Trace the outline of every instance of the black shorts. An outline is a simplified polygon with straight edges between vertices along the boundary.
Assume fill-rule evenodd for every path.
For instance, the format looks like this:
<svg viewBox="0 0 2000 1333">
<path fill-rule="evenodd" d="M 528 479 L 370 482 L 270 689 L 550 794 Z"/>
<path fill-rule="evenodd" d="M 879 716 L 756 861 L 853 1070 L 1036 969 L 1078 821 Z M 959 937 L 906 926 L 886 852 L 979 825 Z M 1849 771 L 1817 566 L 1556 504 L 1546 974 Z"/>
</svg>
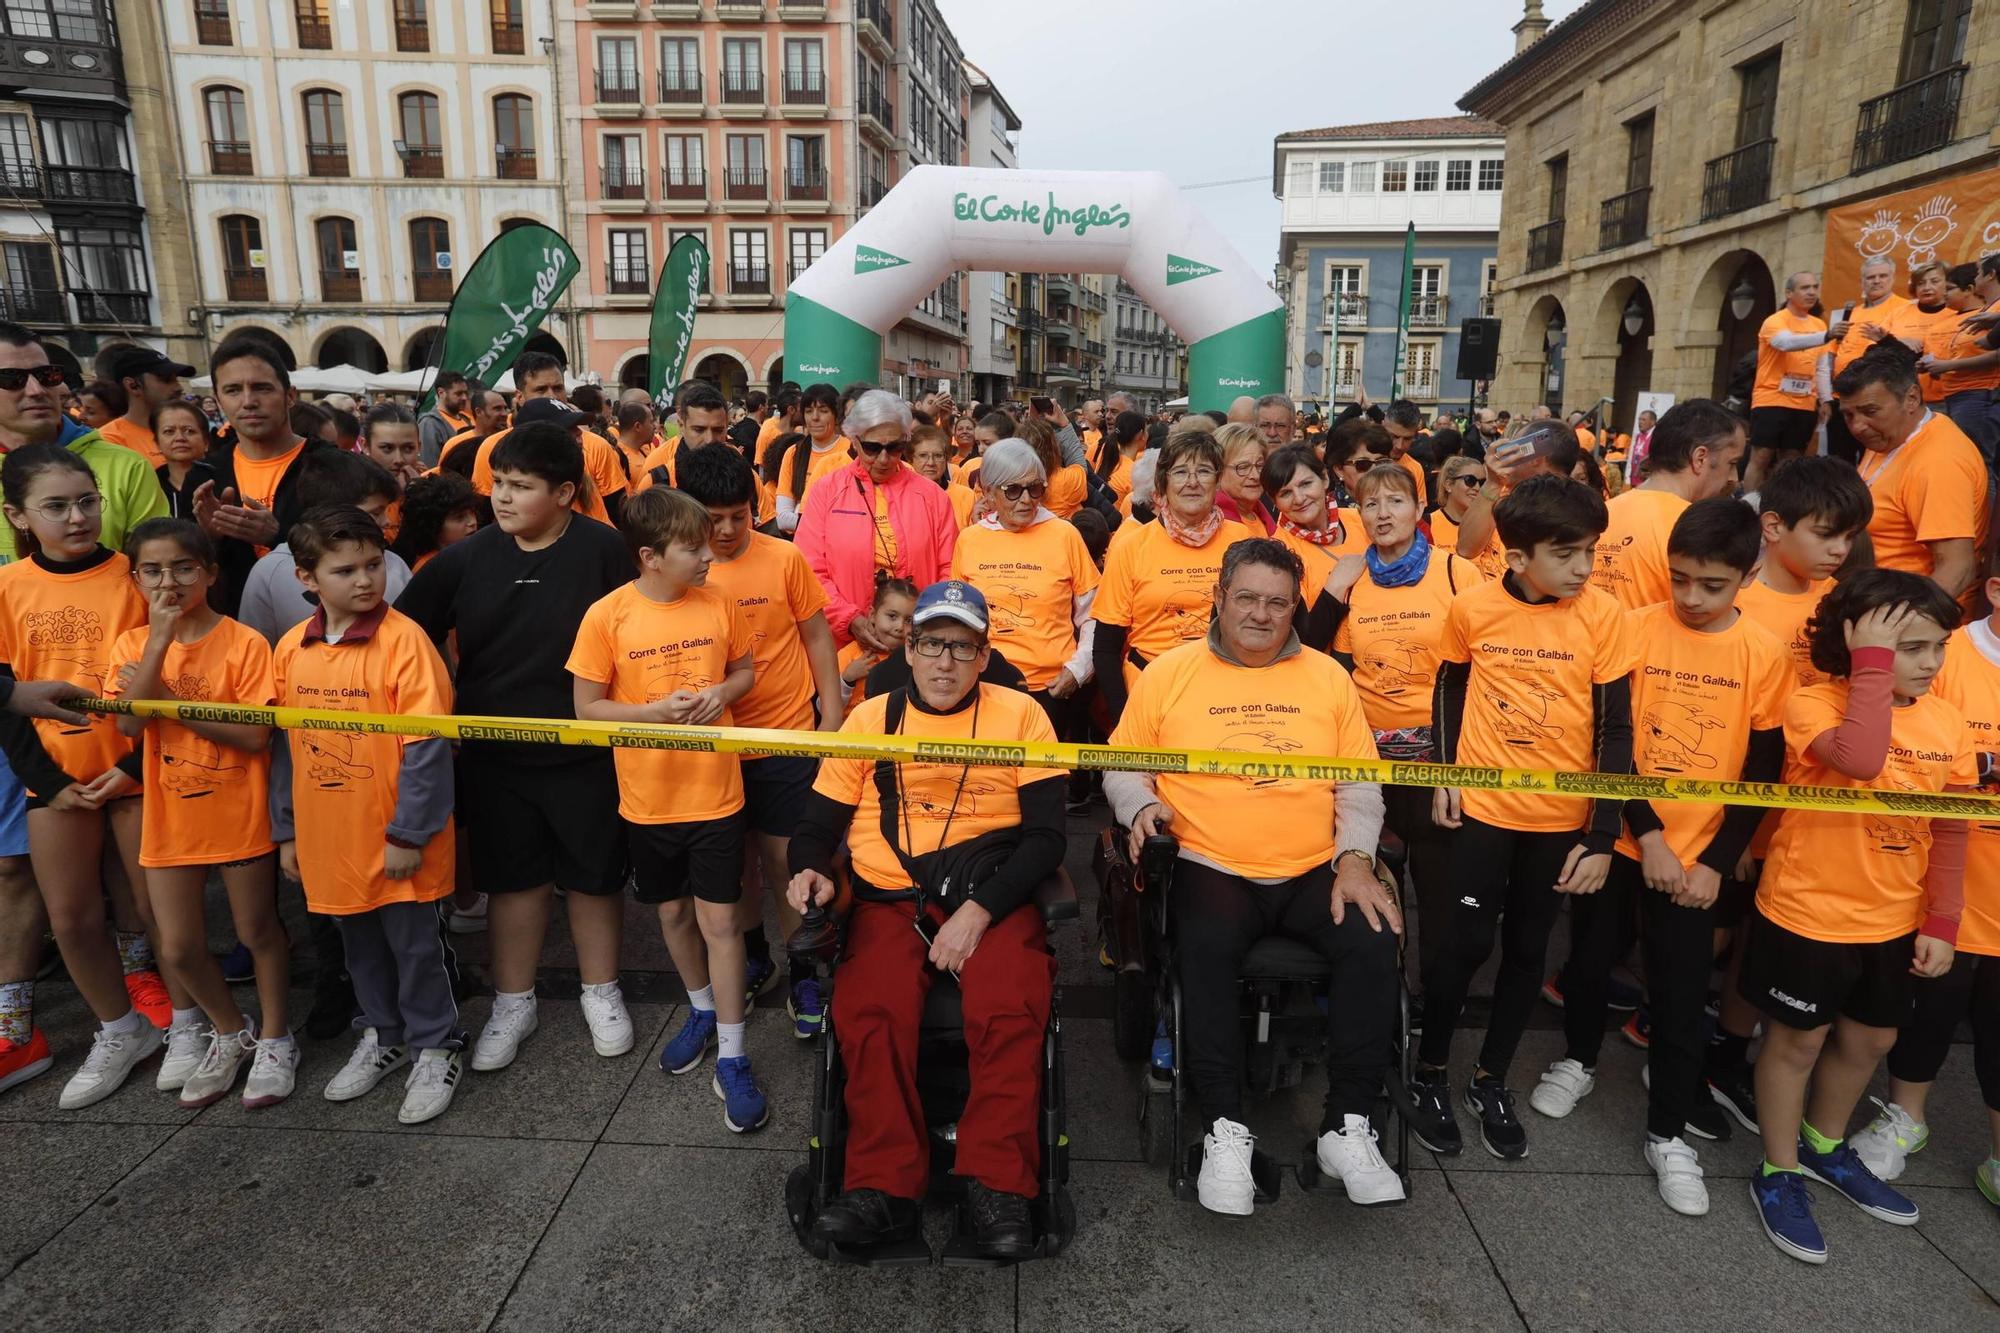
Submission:
<svg viewBox="0 0 2000 1333">
<path fill-rule="evenodd" d="M 702 901 L 730 905 L 740 901 L 742 890 L 744 815 L 740 811 L 718 819 L 685 823 L 645 825 L 626 822 L 635 874 L 635 899 L 642 904 L 660 904 L 691 895 Z"/>
<path fill-rule="evenodd" d="M 1784 407 L 1753 407 L 1750 413 L 1749 445 L 1752 449 L 1767 448 L 1796 451 L 1806 450 L 1812 443 L 1819 422 L 1816 410 L 1797 409 Z"/>
<path fill-rule="evenodd" d="M 1738 984 L 1740 995 L 1774 1020 L 1794 1029 L 1810 1030 L 1831 1024 L 1838 1015 L 1871 1027 L 1897 1029 L 1908 1019 L 1913 1008 L 1915 979 L 1910 970 L 1914 955 L 1915 932 L 1886 942 L 1859 944 L 1822 942 L 1797 935 L 1755 911 L 1751 916 Z"/>
<path fill-rule="evenodd" d="M 1746 881 L 1723 877 L 1714 907 L 1715 925 L 1718 929 L 1732 929 L 1743 924 L 1750 914 L 1754 904 L 1756 885 L 1755 880 Z"/>
<path fill-rule="evenodd" d="M 749 827 L 759 833 L 788 839 L 794 833 L 817 774 L 817 760 L 807 756 L 771 755 L 743 761 L 740 766 L 745 800 L 744 815 Z"/>
<path fill-rule="evenodd" d="M 609 753 L 581 762 L 557 765 L 518 765 L 482 757 L 460 761 L 458 808 L 466 831 L 474 887 L 491 894 L 519 892 L 553 883 L 568 892 L 598 897 L 619 893 L 626 882 L 628 866 L 624 825 L 618 814 L 619 792 Z"/>
</svg>

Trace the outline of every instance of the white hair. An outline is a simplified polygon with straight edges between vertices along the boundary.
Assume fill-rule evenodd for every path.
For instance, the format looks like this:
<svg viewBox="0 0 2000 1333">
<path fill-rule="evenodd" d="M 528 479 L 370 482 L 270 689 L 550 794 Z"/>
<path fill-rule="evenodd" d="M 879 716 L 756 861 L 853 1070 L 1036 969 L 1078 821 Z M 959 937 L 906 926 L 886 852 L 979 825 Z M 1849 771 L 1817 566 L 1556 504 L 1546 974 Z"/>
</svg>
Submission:
<svg viewBox="0 0 2000 1333">
<path fill-rule="evenodd" d="M 895 424 L 906 438 L 914 427 L 914 419 L 910 406 L 897 395 L 883 389 L 872 389 L 862 393 L 854 400 L 842 425 L 843 432 L 849 440 L 858 441 L 869 431 L 885 425 Z"/>
<path fill-rule="evenodd" d="M 1150 505 L 1155 490 L 1155 476 L 1160 450 L 1148 449 L 1134 461 L 1130 477 L 1131 488 L 1129 498 L 1133 506 Z"/>
<path fill-rule="evenodd" d="M 994 443 L 982 454 L 980 460 L 980 486 L 987 489 L 1025 482 L 1047 480 L 1046 471 L 1033 446 L 1023 439 L 1012 438 Z"/>
</svg>

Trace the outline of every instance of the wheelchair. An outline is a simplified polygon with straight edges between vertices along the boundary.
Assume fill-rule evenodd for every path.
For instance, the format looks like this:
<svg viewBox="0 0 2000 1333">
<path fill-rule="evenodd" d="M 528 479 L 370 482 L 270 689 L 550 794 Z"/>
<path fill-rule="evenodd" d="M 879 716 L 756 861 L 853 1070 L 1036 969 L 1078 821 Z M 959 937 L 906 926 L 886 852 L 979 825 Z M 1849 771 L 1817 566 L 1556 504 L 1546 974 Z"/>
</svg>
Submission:
<svg viewBox="0 0 2000 1333">
<path fill-rule="evenodd" d="M 1138 1130 L 1143 1160 L 1167 1170 L 1170 1188 L 1178 1199 L 1194 1200 L 1202 1150 L 1198 1137 L 1190 1143 L 1185 1116 L 1188 1094 L 1180 1045 L 1182 1000 L 1166 906 L 1180 845 L 1170 835 L 1147 838 L 1136 866 L 1127 855 L 1125 831 L 1115 826 L 1103 830 L 1093 861 L 1099 885 L 1100 960 L 1115 968 L 1114 1046 L 1120 1058 L 1133 1063 L 1149 1056 L 1158 1033 L 1164 1049 L 1147 1067 L 1140 1095 Z M 1307 944 L 1281 936 L 1266 936 L 1249 949 L 1240 969 L 1245 1082 L 1252 1092 L 1266 1095 L 1301 1085 L 1310 1067 L 1323 1063 L 1327 1018 L 1323 1007 L 1333 966 Z M 1414 1057 L 1408 990 L 1399 985 L 1399 1020 L 1385 1089 L 1369 1119 L 1386 1142 L 1392 1112 L 1396 1119 L 1392 1165 L 1408 1193 L 1411 1187 L 1409 1122 L 1415 1110 L 1409 1090 Z M 1252 1172 L 1258 1205 L 1274 1202 L 1281 1190 L 1284 1171 L 1259 1148 L 1253 1151 Z M 1302 1190 L 1324 1187 L 1314 1142 L 1308 1142 L 1294 1174 Z M 1400 904 L 1400 865 L 1386 859 L 1378 862 L 1378 878 Z"/>
<path fill-rule="evenodd" d="M 920 1022 L 917 1081 L 930 1139 L 930 1187 L 927 1202 L 953 1202 L 955 1215 L 953 1236 L 936 1256 L 923 1235 L 869 1247 L 841 1246 L 814 1237 L 813 1224 L 822 1209 L 842 1193 L 846 1143 L 845 1072 L 834 1027 L 831 963 L 816 962 L 826 997 L 825 1018 L 817 1043 L 808 1160 L 789 1174 L 784 1192 L 788 1218 L 802 1246 L 820 1260 L 869 1266 L 921 1266 L 940 1261 L 947 1266 L 993 1268 L 1015 1262 L 979 1253 L 964 1202 L 963 1182 L 953 1174 L 956 1124 L 971 1088 L 959 986 L 948 973 L 934 977 Z M 1035 1233 L 1034 1258 L 1060 1255 L 1076 1234 L 1076 1209 L 1067 1186 L 1069 1142 L 1066 1130 L 1066 1075 L 1058 988 L 1052 992 L 1050 1018 L 1043 1036 L 1042 1087 L 1037 1127 L 1041 1161 L 1040 1190 L 1028 1209 Z M 1078 895 L 1066 871 L 1061 870 L 1038 886 L 1033 900 L 1047 929 L 1079 917 Z"/>
</svg>

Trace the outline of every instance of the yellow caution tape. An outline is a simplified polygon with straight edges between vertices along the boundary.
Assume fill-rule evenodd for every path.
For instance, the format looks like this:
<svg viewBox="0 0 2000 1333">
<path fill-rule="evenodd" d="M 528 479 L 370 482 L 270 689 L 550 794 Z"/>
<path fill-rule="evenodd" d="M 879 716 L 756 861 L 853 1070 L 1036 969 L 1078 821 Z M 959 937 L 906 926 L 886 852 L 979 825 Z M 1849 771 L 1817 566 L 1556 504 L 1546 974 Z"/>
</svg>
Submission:
<svg viewBox="0 0 2000 1333">
<path fill-rule="evenodd" d="M 174 701 L 88 699 L 74 702 L 82 710 L 169 719 L 492 742 L 556 744 L 761 756 L 769 755 L 1194 774 L 1429 787 L 1445 786 L 1583 798 L 1692 802 L 2000 821 L 2000 799 L 1966 795 L 1475 766 L 1306 755 L 1285 756 L 1232 750 L 1146 749 L 1056 742 L 971 742 L 805 731 L 501 717 L 404 715 Z"/>
</svg>

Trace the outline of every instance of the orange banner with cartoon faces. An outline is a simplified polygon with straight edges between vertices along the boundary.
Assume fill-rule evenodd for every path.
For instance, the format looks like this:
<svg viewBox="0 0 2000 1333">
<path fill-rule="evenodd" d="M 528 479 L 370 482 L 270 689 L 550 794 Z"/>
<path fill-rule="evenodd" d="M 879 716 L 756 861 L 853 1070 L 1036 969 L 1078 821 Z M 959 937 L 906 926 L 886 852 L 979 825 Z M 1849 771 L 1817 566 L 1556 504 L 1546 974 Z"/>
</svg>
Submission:
<svg viewBox="0 0 2000 1333">
<path fill-rule="evenodd" d="M 1860 298 L 1860 265 L 1877 255 L 1891 259 L 1898 269 L 1897 294 L 1907 295 L 1906 275 L 1917 265 L 1935 260 L 1950 264 L 1969 262 L 2000 250 L 2000 169 L 1992 169 L 1928 184 L 1828 211 L 1821 302 L 1828 311 Z"/>
</svg>

